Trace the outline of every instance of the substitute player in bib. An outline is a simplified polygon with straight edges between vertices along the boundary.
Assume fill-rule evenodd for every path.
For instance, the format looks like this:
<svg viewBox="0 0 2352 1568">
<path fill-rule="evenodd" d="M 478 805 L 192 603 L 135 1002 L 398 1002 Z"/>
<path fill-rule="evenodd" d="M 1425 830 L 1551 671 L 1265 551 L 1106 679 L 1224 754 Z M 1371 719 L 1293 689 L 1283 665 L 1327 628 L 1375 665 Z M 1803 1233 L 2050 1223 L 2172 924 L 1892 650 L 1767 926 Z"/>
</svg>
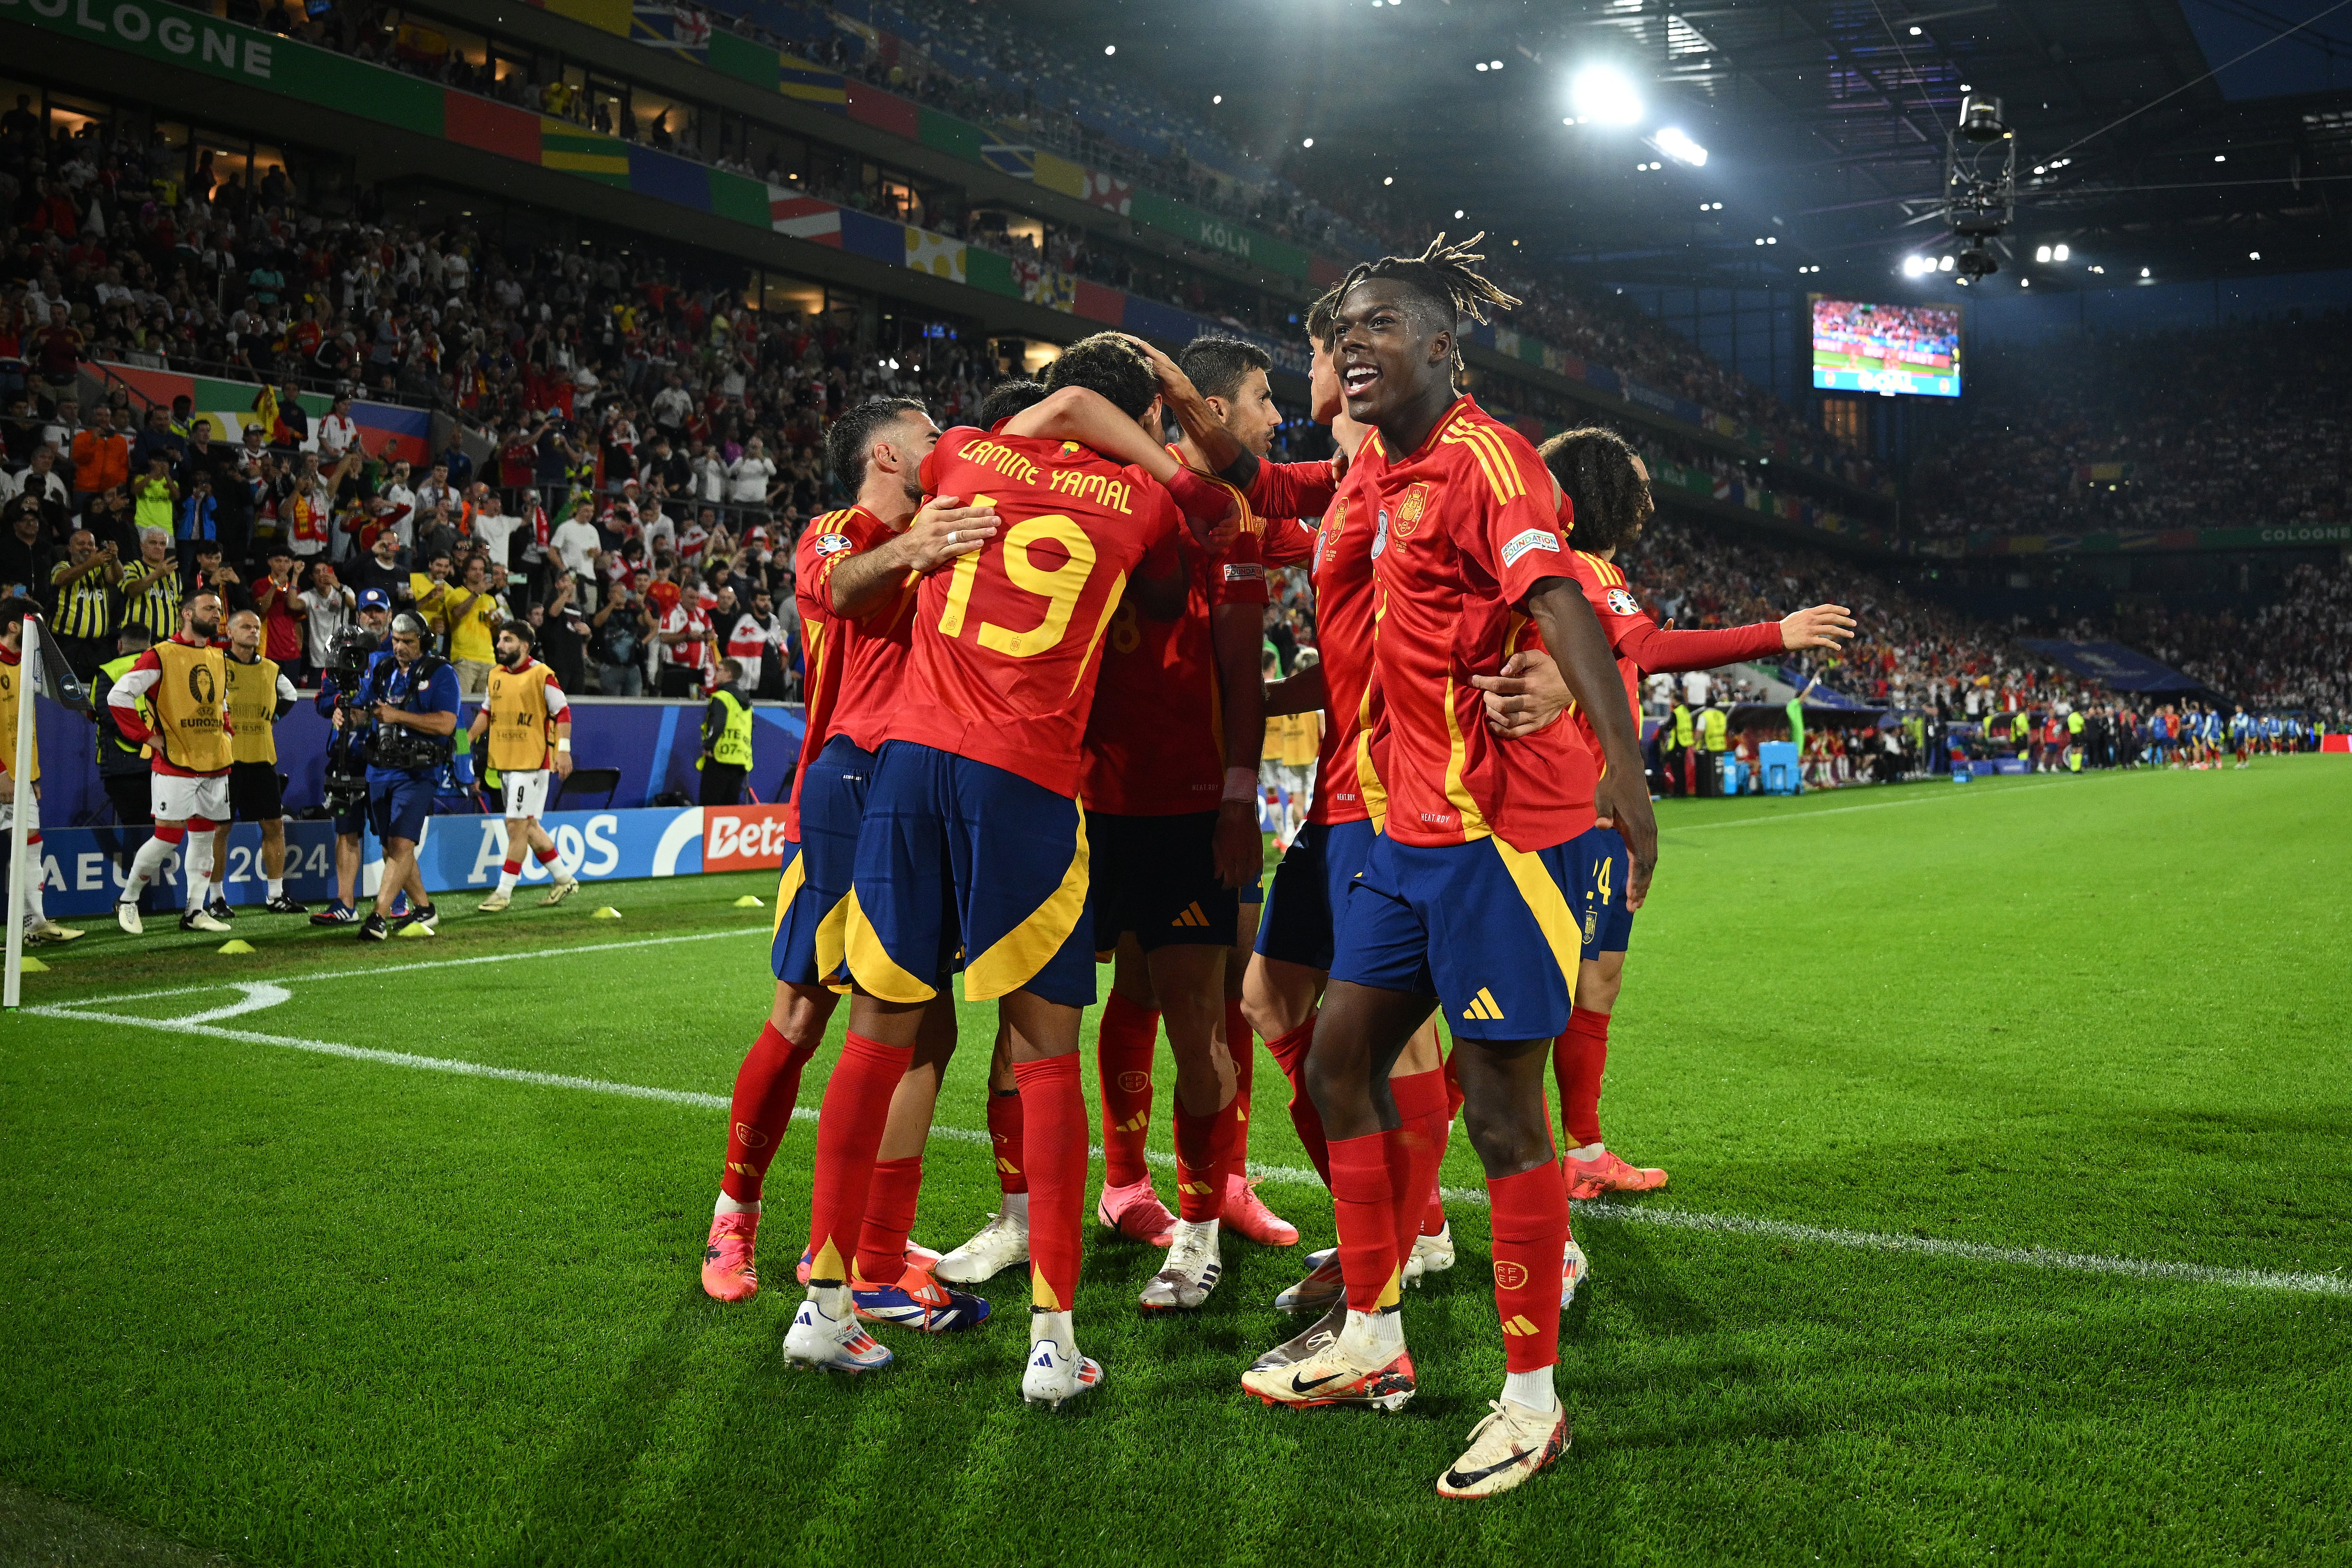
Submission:
<svg viewBox="0 0 2352 1568">
<path fill-rule="evenodd" d="M 268 912 L 307 915 L 307 907 L 284 893 L 286 839 L 281 786 L 274 727 L 299 698 L 297 689 L 277 664 L 262 653 L 263 622 L 257 612 L 242 611 L 227 615 L 226 671 L 229 716 L 233 731 L 228 786 L 233 821 L 259 823 Z M 234 918 L 224 891 L 217 880 L 205 904 L 206 911 L 224 923 Z M 225 822 L 215 830 L 211 862 L 216 869 L 228 865 L 228 825 Z"/>
<path fill-rule="evenodd" d="M 24 922 L 25 940 L 30 943 L 71 941 L 84 933 L 49 921 L 43 907 L 44 855 L 39 827 L 37 789 L 39 778 L 37 732 L 34 736 L 33 758 L 28 779 L 20 785 L 12 771 L 16 764 L 17 724 L 31 721 L 31 707 L 22 682 L 22 654 L 29 620 L 40 614 L 38 605 L 28 598 L 11 596 L 0 602 L 0 833 L 13 829 L 15 811 L 26 812 L 28 851 L 33 862 L 27 884 Z"/>
<path fill-rule="evenodd" d="M 913 1058 L 922 1015 L 961 967 L 967 1000 L 998 1000 L 1023 1105 L 1031 1217 L 1032 1344 L 1021 1384 L 1024 1399 L 1055 1406 L 1100 1384 L 1102 1367 L 1077 1353 L 1071 1312 L 1079 1272 L 1088 1130 L 1076 1057 L 1080 1010 L 1095 998 L 1087 836 L 1077 794 L 1101 640 L 1133 574 L 1180 524 L 1174 501 L 1140 470 L 1118 466 L 1078 444 L 1026 435 L 1029 411 L 996 434 L 961 427 L 944 435 L 922 465 L 924 493 L 968 496 L 994 507 L 1003 533 L 920 585 L 906 689 L 894 707 L 869 793 L 848 905 L 845 946 L 854 987 L 848 1041 L 828 1083 L 820 1120 L 810 1245 L 811 1286 L 784 1343 L 789 1359 L 853 1372 L 887 1363 L 858 1349 L 846 1268 L 892 1091 Z M 1091 386 L 1150 434 L 1160 403 L 1150 370 L 1122 340 L 1097 334 L 1056 359 L 1047 383 Z"/>
<path fill-rule="evenodd" d="M 204 911 L 213 873 L 213 829 L 231 817 L 228 774 L 234 757 L 225 653 L 215 644 L 221 627 L 221 602 L 216 594 L 202 591 L 183 601 L 178 632 L 142 654 L 109 689 L 110 711 L 121 733 L 130 741 L 152 746 L 152 800 L 155 831 L 135 855 L 115 913 L 122 931 L 138 936 L 143 928 L 138 904 L 144 890 L 184 841 L 188 852 L 182 871 L 187 901 L 180 929 L 222 934 L 230 927 Z M 138 704 L 147 696 L 154 721 L 152 728 Z"/>
<path fill-rule="evenodd" d="M 1853 635 L 1854 619 L 1843 606 L 1822 605 L 1801 610 L 1780 621 L 1710 631 L 1662 631 L 1637 601 L 1615 559 L 1654 512 L 1646 467 L 1637 453 L 1614 431 L 1590 426 L 1551 437 L 1538 452 L 1572 509 L 1571 546 L 1591 570 L 1578 579 L 1617 660 L 1628 707 L 1638 724 L 1640 675 L 1705 669 L 1791 650 L 1833 651 Z M 1612 1012 L 1621 987 L 1633 915 L 1627 901 L 1630 867 L 1624 840 L 1614 828 L 1596 825 L 1574 841 L 1576 883 L 1571 902 L 1580 934 L 1580 970 L 1570 1023 L 1555 1043 L 1553 1056 L 1562 1121 L 1570 1145 L 1566 1162 L 1571 1199 L 1590 1199 L 1611 1191 L 1648 1191 L 1667 1184 L 1664 1169 L 1635 1167 L 1605 1148 L 1598 1112 Z M 1528 735 L 1559 712 L 1567 695 L 1549 656 L 1538 651 L 1513 654 L 1497 680 L 1483 679 L 1489 725 L 1505 738 Z M 1599 745 L 1586 713 L 1573 714 L 1578 733 L 1599 760 Z"/>
<path fill-rule="evenodd" d="M 572 768 L 569 701 L 550 667 L 533 657 L 534 634 L 527 622 L 517 621 L 502 625 L 496 636 L 497 664 L 488 679 L 484 701 L 468 727 L 469 744 L 499 771 L 506 831 L 505 852 L 496 890 L 477 907 L 485 913 L 507 911 L 520 875 L 526 848 L 554 876 L 550 891 L 539 901 L 544 905 L 557 905 L 576 890 L 577 883 L 559 869 L 555 841 L 541 824 L 552 783 L 570 778 Z"/>
<path fill-rule="evenodd" d="M 806 637 L 805 734 L 788 802 L 788 848 L 780 881 L 770 963 L 777 982 L 771 1016 L 737 1073 L 722 1173 L 702 1270 L 704 1291 L 721 1301 L 747 1300 L 757 1291 L 756 1246 L 763 1179 L 793 1115 L 803 1071 L 821 1041 L 846 978 L 843 947 L 852 868 L 877 747 L 894 706 L 904 699 L 917 586 L 925 576 L 975 553 L 996 533 L 993 513 L 948 498 L 923 508 L 919 472 L 940 434 L 922 403 L 880 397 L 855 406 L 827 432 L 827 458 L 836 480 L 858 497 L 853 507 L 813 519 L 795 549 L 795 591 Z M 920 1025 L 922 1046 L 892 1092 L 867 1224 L 854 1239 L 852 1301 L 857 1316 L 931 1331 L 974 1326 L 987 1315 L 987 1302 L 940 1286 L 924 1268 L 935 1256 L 908 1246 L 919 1189 L 922 1151 L 944 1062 L 956 1043 L 952 1003 L 941 997 Z M 866 1336 L 855 1354 L 886 1364 L 889 1354 Z"/>
<path fill-rule="evenodd" d="M 1303 1362 L 1245 1373 L 1244 1385 L 1271 1404 L 1401 1406 L 1415 1386 L 1397 1306 L 1402 1275 L 1425 1194 L 1412 1179 L 1387 1078 L 1392 1061 L 1438 1006 L 1444 1008 L 1471 1138 L 1488 1177 L 1496 1297 L 1508 1370 L 1503 1395 L 1437 1487 L 1442 1496 L 1485 1496 L 1511 1488 L 1565 1450 L 1569 1423 L 1552 1386 L 1569 1211 L 1543 1096 L 1543 1066 L 1570 1011 L 1577 972 L 1568 843 L 1594 821 L 1593 801 L 1622 829 L 1634 855 L 1630 900 L 1638 907 L 1654 862 L 1655 835 L 1635 737 L 1612 659 L 1580 588 L 1550 477 L 1525 439 L 1454 391 L 1457 319 L 1515 302 L 1471 269 L 1478 256 L 1439 239 L 1421 256 L 1360 265 L 1341 285 L 1337 353 L 1350 416 L 1376 428 L 1348 476 L 1366 502 L 1378 608 L 1371 671 L 1381 710 L 1370 748 L 1388 810 L 1349 896 L 1308 1063 L 1308 1082 L 1327 1133 L 1349 1313 L 1339 1336 Z M 1570 690 L 1592 716 L 1608 767 L 1595 791 L 1591 756 L 1565 725 L 1507 740 L 1489 732 L 1475 675 L 1496 673 L 1530 621 L 1559 661 Z"/>
</svg>

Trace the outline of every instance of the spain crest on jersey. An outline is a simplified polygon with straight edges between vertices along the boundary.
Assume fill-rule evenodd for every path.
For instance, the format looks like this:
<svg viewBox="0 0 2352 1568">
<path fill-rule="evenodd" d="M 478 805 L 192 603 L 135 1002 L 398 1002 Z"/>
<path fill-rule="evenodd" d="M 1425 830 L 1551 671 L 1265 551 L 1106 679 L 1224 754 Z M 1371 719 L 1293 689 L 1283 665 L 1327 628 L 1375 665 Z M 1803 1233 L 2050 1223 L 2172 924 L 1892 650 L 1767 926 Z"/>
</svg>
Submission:
<svg viewBox="0 0 2352 1568">
<path fill-rule="evenodd" d="M 1400 542 L 1410 538 L 1422 519 L 1430 498 L 1433 485 L 1424 481 L 1413 484 L 1399 497 L 1394 514 L 1393 535 Z"/>
<path fill-rule="evenodd" d="M 1338 539 L 1345 526 L 1347 504 L 1344 498 L 1335 502 L 1317 530 L 1314 556 L 1314 566 L 1318 570 L 1327 547 Z"/>
<path fill-rule="evenodd" d="M 1633 595 L 1622 587 L 1612 588 L 1606 595 L 1606 605 L 1612 613 L 1622 616 L 1631 616 L 1640 613 L 1640 606 Z"/>
</svg>

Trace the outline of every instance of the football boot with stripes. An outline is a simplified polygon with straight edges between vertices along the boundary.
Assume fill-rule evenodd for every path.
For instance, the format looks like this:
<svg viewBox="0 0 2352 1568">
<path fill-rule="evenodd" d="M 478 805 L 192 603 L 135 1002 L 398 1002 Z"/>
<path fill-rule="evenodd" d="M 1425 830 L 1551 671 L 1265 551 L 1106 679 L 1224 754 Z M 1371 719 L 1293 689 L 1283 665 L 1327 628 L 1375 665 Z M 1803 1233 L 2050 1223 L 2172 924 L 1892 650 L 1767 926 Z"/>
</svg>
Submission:
<svg viewBox="0 0 2352 1568">
<path fill-rule="evenodd" d="M 784 1339 L 783 1353 L 787 1362 L 818 1370 L 861 1375 L 890 1365 L 893 1354 L 865 1330 L 853 1311 L 834 1318 L 813 1297 L 803 1301 Z"/>
<path fill-rule="evenodd" d="M 956 1332 L 976 1327 L 990 1316 L 991 1305 L 980 1297 L 941 1285 L 923 1268 L 910 1263 L 894 1283 L 879 1286 L 852 1277 L 853 1311 L 857 1319 L 929 1333 Z"/>
</svg>

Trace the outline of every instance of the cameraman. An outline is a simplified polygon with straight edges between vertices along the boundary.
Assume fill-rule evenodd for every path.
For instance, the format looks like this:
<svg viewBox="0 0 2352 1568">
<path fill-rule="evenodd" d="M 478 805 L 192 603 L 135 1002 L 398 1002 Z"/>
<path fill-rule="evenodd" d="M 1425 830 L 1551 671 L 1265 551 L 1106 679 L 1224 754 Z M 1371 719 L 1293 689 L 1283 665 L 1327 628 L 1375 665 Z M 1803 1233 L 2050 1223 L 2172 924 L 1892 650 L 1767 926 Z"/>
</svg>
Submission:
<svg viewBox="0 0 2352 1568">
<path fill-rule="evenodd" d="M 392 613 L 390 598 L 383 590 L 370 588 L 357 596 L 356 624 L 346 629 L 324 663 L 315 709 L 331 721 L 334 729 L 326 770 L 326 800 L 335 814 L 337 898 L 328 907 L 309 916 L 311 925 L 326 926 L 358 923 L 354 899 L 362 861 L 362 833 L 367 820 L 366 747 L 374 725 L 361 702 L 361 695 L 375 662 L 392 657 L 383 645 Z M 421 892 L 411 891 L 413 902 L 421 902 Z"/>
<path fill-rule="evenodd" d="M 593 618 L 593 653 L 599 664 L 599 690 L 604 696 L 645 696 L 644 650 L 656 625 L 638 591 L 616 586 Z"/>
<path fill-rule="evenodd" d="M 461 703 L 457 674 L 446 660 L 426 653 L 427 624 L 415 612 L 404 612 L 392 619 L 389 657 L 379 656 L 370 666 L 360 701 L 371 708 L 376 727 L 369 748 L 368 779 L 371 824 L 384 846 L 384 865 L 374 913 L 361 925 L 361 939 L 378 942 L 389 937 L 391 912 L 398 891 L 417 875 L 415 852 L 432 808 L 437 777 L 450 760 Z M 432 903 L 413 898 L 401 925 L 416 924 L 430 932 L 438 915 Z"/>
</svg>

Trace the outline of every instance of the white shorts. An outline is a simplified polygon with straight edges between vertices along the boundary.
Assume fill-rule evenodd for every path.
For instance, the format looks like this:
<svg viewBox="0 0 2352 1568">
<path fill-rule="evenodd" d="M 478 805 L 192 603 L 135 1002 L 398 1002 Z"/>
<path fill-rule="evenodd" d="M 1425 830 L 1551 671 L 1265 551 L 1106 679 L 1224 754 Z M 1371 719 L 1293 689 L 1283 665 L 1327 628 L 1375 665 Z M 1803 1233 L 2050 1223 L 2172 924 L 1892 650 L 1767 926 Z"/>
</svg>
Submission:
<svg viewBox="0 0 2352 1568">
<path fill-rule="evenodd" d="M 203 777 L 173 776 L 158 772 L 152 775 L 151 808 L 153 817 L 159 821 L 184 821 L 199 818 L 225 826 L 232 817 L 226 773 Z"/>
<path fill-rule="evenodd" d="M 0 834 L 13 831 L 15 823 L 15 804 L 0 800 Z M 27 800 L 26 825 L 28 833 L 37 833 L 41 827 L 37 798 Z"/>
<path fill-rule="evenodd" d="M 505 818 L 539 818 L 544 814 L 552 776 L 551 769 L 502 771 L 500 776 Z"/>
</svg>

